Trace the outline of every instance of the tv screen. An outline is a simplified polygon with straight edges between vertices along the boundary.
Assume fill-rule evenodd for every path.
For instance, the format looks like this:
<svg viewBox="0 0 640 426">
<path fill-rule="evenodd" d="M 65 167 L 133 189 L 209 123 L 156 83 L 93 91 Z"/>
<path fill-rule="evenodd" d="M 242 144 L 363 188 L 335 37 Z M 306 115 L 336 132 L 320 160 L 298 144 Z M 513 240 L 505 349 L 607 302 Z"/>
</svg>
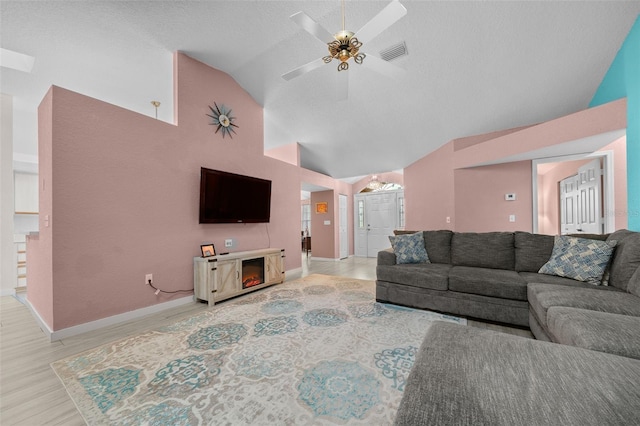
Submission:
<svg viewBox="0 0 640 426">
<path fill-rule="evenodd" d="M 200 198 L 199 223 L 261 223 L 270 221 L 271 181 L 258 178 L 209 169 L 201 167 Z"/>
</svg>

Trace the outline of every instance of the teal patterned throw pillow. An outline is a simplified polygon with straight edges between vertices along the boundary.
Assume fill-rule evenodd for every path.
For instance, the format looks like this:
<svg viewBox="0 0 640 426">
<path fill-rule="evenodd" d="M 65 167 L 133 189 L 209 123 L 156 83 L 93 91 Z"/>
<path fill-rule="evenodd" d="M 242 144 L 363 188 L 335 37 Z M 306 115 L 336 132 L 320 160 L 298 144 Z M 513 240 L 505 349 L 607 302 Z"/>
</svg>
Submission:
<svg viewBox="0 0 640 426">
<path fill-rule="evenodd" d="M 609 263 L 617 241 L 601 241 L 575 237 L 563 236 L 556 236 L 554 242 L 551 258 L 539 271 L 539 273 L 569 278 L 597 285 L 601 284 L 604 272 Z"/>
<path fill-rule="evenodd" d="M 390 241 L 395 255 L 396 255 L 396 264 L 423 263 L 430 263 L 425 247 L 423 232 L 417 232 L 413 234 L 406 234 L 394 236 L 389 236 Z"/>
</svg>

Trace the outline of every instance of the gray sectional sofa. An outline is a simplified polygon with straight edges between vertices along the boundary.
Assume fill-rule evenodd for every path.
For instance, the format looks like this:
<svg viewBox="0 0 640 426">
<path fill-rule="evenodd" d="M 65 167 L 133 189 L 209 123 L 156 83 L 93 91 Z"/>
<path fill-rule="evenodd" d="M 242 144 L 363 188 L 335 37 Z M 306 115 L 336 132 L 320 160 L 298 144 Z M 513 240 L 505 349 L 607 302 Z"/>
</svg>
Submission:
<svg viewBox="0 0 640 426">
<path fill-rule="evenodd" d="M 598 285 L 536 272 L 550 259 L 555 237 L 525 233 L 455 233 L 448 231 L 424 231 L 424 240 L 431 264 L 396 264 L 394 252 L 388 249 L 378 254 L 376 297 L 379 301 L 435 310 L 530 328 L 537 340 L 523 338 L 493 331 L 439 322 L 430 326 L 408 377 L 395 425 L 617 425 L 640 424 L 640 233 L 621 230 L 608 235 L 579 236 L 616 242 L 612 258 L 603 282 Z"/>
<path fill-rule="evenodd" d="M 577 320 L 579 312 L 567 312 L 566 309 L 579 309 L 640 317 L 640 233 L 621 229 L 609 235 L 580 235 L 580 237 L 617 242 L 608 273 L 608 285 L 595 285 L 569 278 L 537 273 L 551 256 L 554 245 L 554 236 L 519 232 L 464 233 L 442 230 L 438 231 L 423 231 L 425 247 L 431 263 L 397 264 L 392 248 L 379 252 L 377 262 L 376 299 L 381 302 L 437 311 L 529 328 L 538 339 L 564 343 L 563 339 L 580 340 L 572 334 L 583 331 L 551 331 L 547 318 L 549 307 L 556 325 L 572 313 Z"/>
<path fill-rule="evenodd" d="M 640 360 L 569 346 L 534 340 L 493 331 L 436 321 L 428 330 L 409 375 L 395 421 L 395 426 L 461 426 L 531 426 L 536 425 L 589 426 L 617 426 L 636 425 L 640 423 Z"/>
</svg>

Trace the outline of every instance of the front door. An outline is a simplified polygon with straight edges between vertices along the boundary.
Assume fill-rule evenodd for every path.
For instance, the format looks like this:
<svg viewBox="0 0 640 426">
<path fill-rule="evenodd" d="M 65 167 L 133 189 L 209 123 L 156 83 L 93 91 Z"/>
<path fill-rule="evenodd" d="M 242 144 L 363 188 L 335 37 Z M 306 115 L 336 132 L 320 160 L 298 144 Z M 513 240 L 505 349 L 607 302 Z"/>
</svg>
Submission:
<svg viewBox="0 0 640 426">
<path fill-rule="evenodd" d="M 396 202 L 397 196 L 395 191 L 390 193 L 375 193 L 366 197 L 367 248 L 367 257 L 377 257 L 378 252 L 391 246 L 388 237 L 393 234 L 393 230 L 397 227 L 396 219 L 397 215 L 397 207 Z"/>
</svg>

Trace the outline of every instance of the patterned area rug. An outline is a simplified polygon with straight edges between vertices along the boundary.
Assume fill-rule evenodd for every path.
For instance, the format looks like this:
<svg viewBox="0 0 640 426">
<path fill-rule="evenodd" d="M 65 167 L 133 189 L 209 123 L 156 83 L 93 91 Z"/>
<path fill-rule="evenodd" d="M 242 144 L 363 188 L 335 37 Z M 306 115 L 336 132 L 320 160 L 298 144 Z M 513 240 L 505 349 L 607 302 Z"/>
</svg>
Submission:
<svg viewBox="0 0 640 426">
<path fill-rule="evenodd" d="M 392 423 L 403 392 L 405 381 L 414 361 L 416 351 L 432 321 L 441 320 L 465 324 L 463 319 L 375 302 L 375 282 L 320 275 L 311 276 L 275 286 L 222 303 L 202 313 L 171 325 L 105 345 L 75 356 L 55 362 L 52 366 L 88 424 L 136 425 L 255 424 L 263 425 L 354 424 L 380 425 Z"/>
</svg>

